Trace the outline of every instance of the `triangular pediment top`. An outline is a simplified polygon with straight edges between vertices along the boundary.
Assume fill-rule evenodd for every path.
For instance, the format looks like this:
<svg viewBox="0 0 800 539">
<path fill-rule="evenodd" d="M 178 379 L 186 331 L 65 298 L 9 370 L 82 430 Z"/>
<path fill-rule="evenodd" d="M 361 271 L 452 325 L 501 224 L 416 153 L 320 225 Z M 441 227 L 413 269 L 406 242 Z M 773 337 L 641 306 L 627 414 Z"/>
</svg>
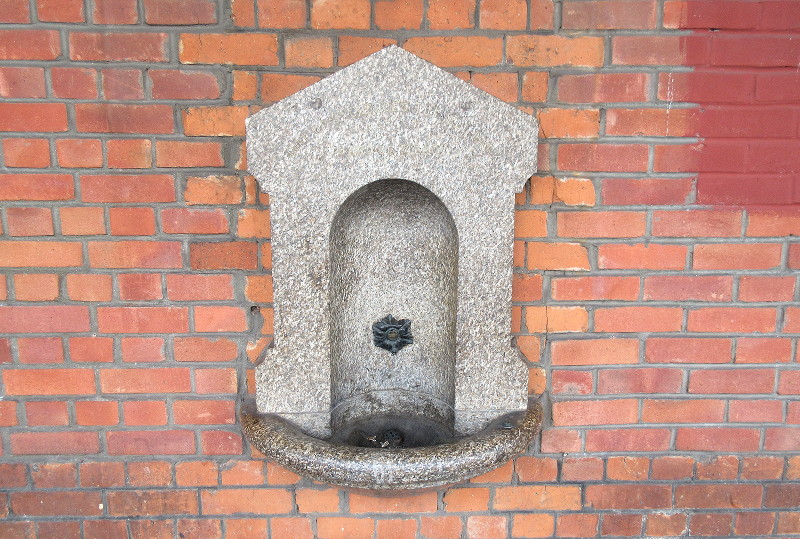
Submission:
<svg viewBox="0 0 800 539">
<path fill-rule="evenodd" d="M 275 189 L 274 181 L 297 175 L 324 177 L 327 166 L 346 167 L 380 175 L 424 173 L 432 165 L 447 167 L 464 160 L 475 161 L 475 177 L 463 179 L 471 182 L 478 178 L 506 179 L 516 191 L 535 170 L 538 127 L 535 118 L 500 100 L 426 61 L 396 46 L 391 46 L 369 56 L 259 112 L 248 119 L 248 150 L 250 167 L 265 190 Z M 397 163 L 396 170 L 383 170 L 381 163 Z"/>
</svg>

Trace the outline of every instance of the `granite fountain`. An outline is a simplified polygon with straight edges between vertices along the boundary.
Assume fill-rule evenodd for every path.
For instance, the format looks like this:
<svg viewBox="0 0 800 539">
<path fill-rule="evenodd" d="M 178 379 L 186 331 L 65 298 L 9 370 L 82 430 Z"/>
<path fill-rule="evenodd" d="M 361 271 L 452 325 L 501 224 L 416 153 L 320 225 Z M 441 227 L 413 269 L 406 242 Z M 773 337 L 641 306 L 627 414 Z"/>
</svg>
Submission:
<svg viewBox="0 0 800 539">
<path fill-rule="evenodd" d="M 256 402 L 242 407 L 242 425 L 253 446 L 287 468 L 318 481 L 351 488 L 390 491 L 432 487 L 458 482 L 495 468 L 527 449 L 541 424 L 541 407 L 527 396 L 527 368 L 510 336 L 514 196 L 536 170 L 537 120 L 402 49 L 390 46 L 251 116 L 247 123 L 248 164 L 263 191 L 270 193 L 275 319 L 275 338 L 256 368 Z"/>
</svg>

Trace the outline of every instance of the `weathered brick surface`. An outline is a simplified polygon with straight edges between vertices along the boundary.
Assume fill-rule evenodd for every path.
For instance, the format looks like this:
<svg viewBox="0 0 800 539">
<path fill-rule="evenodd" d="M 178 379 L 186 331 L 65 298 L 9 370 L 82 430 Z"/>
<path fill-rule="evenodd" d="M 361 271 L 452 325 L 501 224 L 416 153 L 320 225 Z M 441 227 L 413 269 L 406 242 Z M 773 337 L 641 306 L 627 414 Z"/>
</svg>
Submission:
<svg viewBox="0 0 800 539">
<path fill-rule="evenodd" d="M 800 421 L 798 361 L 800 236 L 800 45 L 800 6 L 790 0 L 0 0 L 0 393 L 0 537 L 423 537 L 778 536 L 800 534 Z M 539 171 L 516 198 L 512 329 L 530 367 L 530 394 L 548 393 L 546 428 L 527 454 L 466 484 L 408 497 L 377 497 L 314 485 L 252 452 L 236 424 L 237 393 L 254 391 L 252 365 L 273 338 L 269 201 L 245 170 L 245 117 L 392 43 L 402 46 L 496 97 L 540 117 Z"/>
</svg>

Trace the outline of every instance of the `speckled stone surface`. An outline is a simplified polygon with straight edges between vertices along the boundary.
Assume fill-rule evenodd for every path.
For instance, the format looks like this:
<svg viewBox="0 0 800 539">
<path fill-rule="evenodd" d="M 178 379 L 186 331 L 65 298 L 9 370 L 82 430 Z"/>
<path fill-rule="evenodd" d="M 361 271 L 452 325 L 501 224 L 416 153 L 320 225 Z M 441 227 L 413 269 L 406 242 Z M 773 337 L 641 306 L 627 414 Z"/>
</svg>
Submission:
<svg viewBox="0 0 800 539">
<path fill-rule="evenodd" d="M 417 448 L 377 449 L 336 444 L 308 436 L 276 415 L 242 414 L 243 429 L 255 446 L 268 457 L 273 458 L 292 471 L 320 482 L 349 488 L 382 491 L 400 491 L 441 486 L 456 483 L 492 470 L 526 449 L 541 427 L 542 409 L 537 403 L 532 403 L 527 411 L 509 414 L 497 419 L 480 432 L 449 443 Z"/>
<path fill-rule="evenodd" d="M 455 332 L 454 399 L 455 431 L 460 434 L 474 434 L 494 418 L 527 407 L 527 369 L 510 339 L 514 196 L 535 171 L 538 127 L 535 119 L 399 48 L 388 47 L 250 117 L 247 126 L 248 164 L 263 190 L 270 193 L 275 313 L 275 343 L 257 369 L 258 411 L 280 415 L 311 436 L 324 437 L 330 435 L 331 397 L 331 228 L 338 208 L 359 188 L 381 179 L 404 179 L 418 184 L 437 196 L 451 214 L 458 236 L 457 310 Z M 397 245 L 413 257 L 413 245 Z"/>
</svg>

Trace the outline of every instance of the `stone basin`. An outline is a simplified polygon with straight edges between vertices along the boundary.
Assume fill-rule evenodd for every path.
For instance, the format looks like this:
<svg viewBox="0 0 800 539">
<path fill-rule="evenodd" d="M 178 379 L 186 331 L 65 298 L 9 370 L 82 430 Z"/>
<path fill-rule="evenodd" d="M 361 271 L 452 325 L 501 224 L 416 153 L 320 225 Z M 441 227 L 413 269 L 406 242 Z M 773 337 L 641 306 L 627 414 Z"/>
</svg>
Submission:
<svg viewBox="0 0 800 539">
<path fill-rule="evenodd" d="M 279 416 L 271 414 L 259 414 L 253 410 L 241 414 L 242 427 L 252 444 L 267 456 L 293 472 L 320 482 L 347 488 L 386 491 L 398 491 L 437 487 L 463 481 L 494 469 L 526 450 L 541 427 L 542 409 L 537 402 L 531 401 L 526 411 L 511 413 L 496 419 L 479 432 L 444 443 L 419 447 L 384 448 L 358 447 L 316 438 L 307 435 Z"/>
</svg>

